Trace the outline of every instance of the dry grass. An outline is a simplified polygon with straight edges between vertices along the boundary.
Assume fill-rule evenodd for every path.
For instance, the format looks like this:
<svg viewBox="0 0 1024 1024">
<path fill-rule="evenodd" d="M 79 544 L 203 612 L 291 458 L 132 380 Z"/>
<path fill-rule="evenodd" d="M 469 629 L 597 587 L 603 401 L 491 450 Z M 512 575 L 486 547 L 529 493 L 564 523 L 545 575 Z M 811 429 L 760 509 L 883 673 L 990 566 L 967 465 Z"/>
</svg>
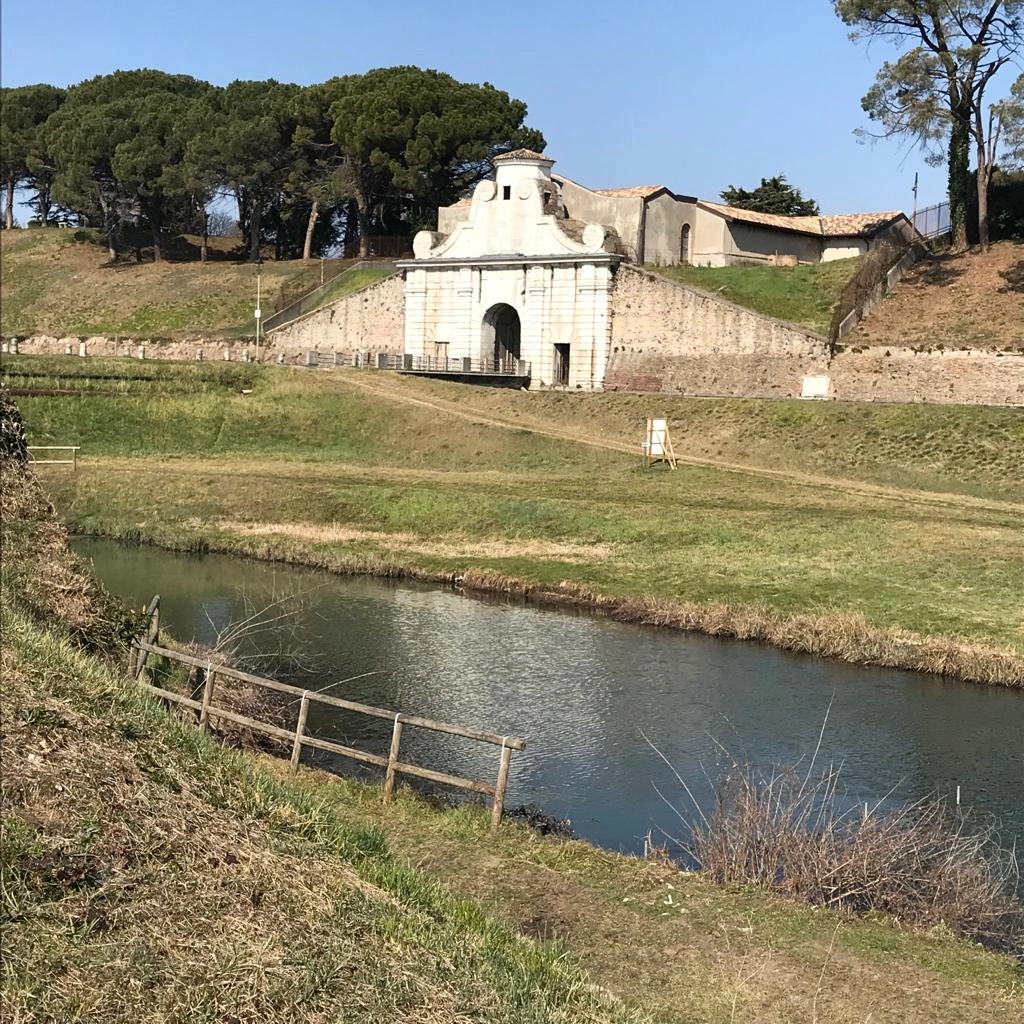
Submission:
<svg viewBox="0 0 1024 1024">
<path fill-rule="evenodd" d="M 109 267 L 105 249 L 92 232 L 52 228 L 7 232 L 3 238 L 2 282 L 4 299 L 0 329 L 5 336 L 43 333 L 57 336 L 105 334 L 124 336 L 173 337 L 218 336 L 251 329 L 252 306 L 255 295 L 255 269 L 239 254 L 217 253 L 219 257 L 206 264 L 194 262 L 127 263 Z M 266 262 L 261 270 L 265 307 L 272 308 L 278 295 L 309 289 L 319 283 L 319 264 L 298 261 Z"/>
<path fill-rule="evenodd" d="M 393 550 L 446 558 L 491 558 L 532 557 L 561 561 L 602 560 L 611 553 L 613 546 L 608 544 L 579 544 L 547 541 L 535 538 L 504 540 L 476 541 L 449 532 L 433 542 L 408 531 L 388 532 L 362 529 L 337 523 L 322 524 L 310 523 L 250 523 L 221 520 L 214 524 L 216 528 L 237 536 L 281 536 L 324 544 L 372 544 Z M 207 524 L 191 523 L 193 528 Z"/>
<path fill-rule="evenodd" d="M 1000 848 L 997 826 L 959 809 L 952 810 L 941 799 L 922 799 L 907 805 L 843 808 L 839 795 L 840 771 L 831 768 L 812 779 L 813 761 L 809 770 L 779 769 L 765 777 L 749 766 L 733 765 L 717 788 L 715 809 L 694 828 L 689 847 L 704 871 L 716 882 L 760 885 L 809 902 L 861 914 L 880 912 L 904 924 L 927 928 L 943 927 L 960 936 L 1009 952 L 1024 954 L 1024 908 L 1019 897 L 1020 876 L 1015 854 Z"/>
<path fill-rule="evenodd" d="M 973 250 L 967 253 L 943 255 L 926 260 L 913 269 L 855 331 L 843 340 L 848 348 L 860 345 L 909 345 L 925 349 L 991 348 L 1024 351 L 1024 323 L 1021 286 L 1015 275 L 1024 261 L 1024 243 L 1003 240 L 994 244 L 988 252 Z"/>
</svg>

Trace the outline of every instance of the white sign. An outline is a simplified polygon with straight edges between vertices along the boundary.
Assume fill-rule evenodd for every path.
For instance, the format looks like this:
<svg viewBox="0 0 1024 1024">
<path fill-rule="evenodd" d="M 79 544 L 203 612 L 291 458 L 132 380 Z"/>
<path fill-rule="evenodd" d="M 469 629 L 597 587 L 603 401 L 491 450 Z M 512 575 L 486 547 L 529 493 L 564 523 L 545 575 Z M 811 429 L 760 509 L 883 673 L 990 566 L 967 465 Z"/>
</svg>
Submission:
<svg viewBox="0 0 1024 1024">
<path fill-rule="evenodd" d="M 255 319 L 259 320 L 260 318 L 261 320 L 261 310 L 260 308 L 256 308 L 254 312 Z"/>
<path fill-rule="evenodd" d="M 830 377 L 827 375 L 809 375 L 804 377 L 802 385 L 801 398 L 808 399 L 823 399 L 828 397 L 830 385 Z"/>
<path fill-rule="evenodd" d="M 653 419 L 651 422 L 649 456 L 665 456 L 665 444 L 667 433 L 667 419 Z"/>
</svg>

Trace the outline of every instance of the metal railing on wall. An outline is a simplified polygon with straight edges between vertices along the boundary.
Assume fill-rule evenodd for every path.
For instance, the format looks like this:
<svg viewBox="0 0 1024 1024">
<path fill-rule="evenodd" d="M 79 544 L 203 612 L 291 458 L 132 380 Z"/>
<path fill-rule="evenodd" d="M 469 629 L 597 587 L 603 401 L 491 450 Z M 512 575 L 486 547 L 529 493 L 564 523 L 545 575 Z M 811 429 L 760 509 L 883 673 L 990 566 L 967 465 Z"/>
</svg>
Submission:
<svg viewBox="0 0 1024 1024">
<path fill-rule="evenodd" d="M 912 217 L 912 222 L 915 228 L 923 239 L 935 238 L 951 231 L 950 205 L 948 201 L 944 201 L 937 204 L 915 211 Z"/>
<path fill-rule="evenodd" d="M 531 362 L 511 357 L 499 360 L 487 359 L 474 359 L 469 357 L 415 356 L 408 354 L 388 356 L 385 368 L 409 372 L 435 372 L 469 374 L 503 375 L 529 377 L 531 373 Z"/>
<path fill-rule="evenodd" d="M 293 321 L 319 307 L 335 288 L 345 279 L 357 271 L 370 266 L 379 266 L 382 261 L 371 261 L 365 260 L 338 269 L 322 284 L 308 292 L 295 301 L 264 320 L 261 325 L 264 332 L 270 331 Z"/>
</svg>

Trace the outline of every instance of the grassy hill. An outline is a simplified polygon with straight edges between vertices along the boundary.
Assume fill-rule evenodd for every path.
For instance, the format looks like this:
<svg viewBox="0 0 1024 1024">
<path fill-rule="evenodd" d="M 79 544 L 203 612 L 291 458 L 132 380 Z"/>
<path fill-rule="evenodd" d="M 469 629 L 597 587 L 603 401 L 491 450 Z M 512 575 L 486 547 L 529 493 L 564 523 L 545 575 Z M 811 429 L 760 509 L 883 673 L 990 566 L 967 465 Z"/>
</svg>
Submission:
<svg viewBox="0 0 1024 1024">
<path fill-rule="evenodd" d="M 53 470 L 46 480 L 57 505 L 75 529 L 193 548 L 289 558 L 342 571 L 406 572 L 432 579 L 475 578 L 502 587 L 605 602 L 622 616 L 750 637 L 857 661 L 932 668 L 968 678 L 1024 682 L 1024 613 L 1018 581 L 1024 574 L 1024 543 L 1019 526 L 1024 494 L 1024 419 L 1013 409 L 752 401 L 498 391 L 356 370 L 315 373 L 242 365 L 133 363 L 16 357 L 3 360 L 5 378 L 13 385 L 59 386 L 78 395 L 20 399 L 32 443 L 81 444 L 84 457 L 76 476 Z M 684 465 L 676 472 L 644 471 L 638 458 L 645 416 L 667 414 Z"/>
<path fill-rule="evenodd" d="M 994 244 L 988 254 L 976 251 L 959 254 L 940 254 L 917 265 L 845 340 L 847 347 L 862 345 L 907 345 L 926 349 L 987 348 L 1024 350 L 1024 242 L 1005 241 Z"/>
<path fill-rule="evenodd" d="M 202 264 L 187 239 L 170 248 L 170 258 L 160 262 L 107 264 L 107 253 L 93 230 L 49 228 L 0 232 L 0 287 L 3 299 L 0 309 L 0 331 L 4 336 L 43 333 L 57 336 L 98 334 L 169 337 L 233 335 L 252 332 L 256 293 L 256 267 L 243 261 L 235 250 L 237 239 L 211 239 L 211 261 Z M 264 316 L 319 284 L 320 262 L 266 260 L 261 268 Z M 176 251 L 189 259 L 175 260 Z"/>
<path fill-rule="evenodd" d="M 644 268 L 681 283 L 688 284 L 768 316 L 788 321 L 818 333 L 827 334 L 834 306 L 843 288 L 857 270 L 859 259 L 855 257 L 826 263 L 799 265 L 795 267 L 752 266 L 735 266 L 711 268 L 683 266 L 658 267 L 650 266 Z"/>
</svg>

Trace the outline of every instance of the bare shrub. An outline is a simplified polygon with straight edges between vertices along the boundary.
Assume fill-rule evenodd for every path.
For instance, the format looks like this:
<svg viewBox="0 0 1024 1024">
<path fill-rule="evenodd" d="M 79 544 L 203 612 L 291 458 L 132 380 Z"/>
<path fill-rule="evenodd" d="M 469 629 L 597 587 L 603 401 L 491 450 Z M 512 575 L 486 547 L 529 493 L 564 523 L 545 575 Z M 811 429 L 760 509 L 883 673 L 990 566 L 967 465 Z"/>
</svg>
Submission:
<svg viewBox="0 0 1024 1024">
<path fill-rule="evenodd" d="M 846 807 L 838 791 L 839 770 L 829 770 L 812 780 L 789 768 L 761 776 L 749 766 L 734 766 L 717 788 L 714 810 L 693 828 L 690 852 L 713 880 L 724 883 L 753 883 L 817 904 L 862 914 L 875 910 L 916 926 L 943 926 L 955 934 L 1007 951 L 1024 951 L 1024 908 L 1019 899 L 1019 873 L 1015 852 L 1001 849 L 997 824 L 969 811 L 949 807 L 942 798 L 928 798 L 889 808 L 864 806 Z"/>
</svg>

